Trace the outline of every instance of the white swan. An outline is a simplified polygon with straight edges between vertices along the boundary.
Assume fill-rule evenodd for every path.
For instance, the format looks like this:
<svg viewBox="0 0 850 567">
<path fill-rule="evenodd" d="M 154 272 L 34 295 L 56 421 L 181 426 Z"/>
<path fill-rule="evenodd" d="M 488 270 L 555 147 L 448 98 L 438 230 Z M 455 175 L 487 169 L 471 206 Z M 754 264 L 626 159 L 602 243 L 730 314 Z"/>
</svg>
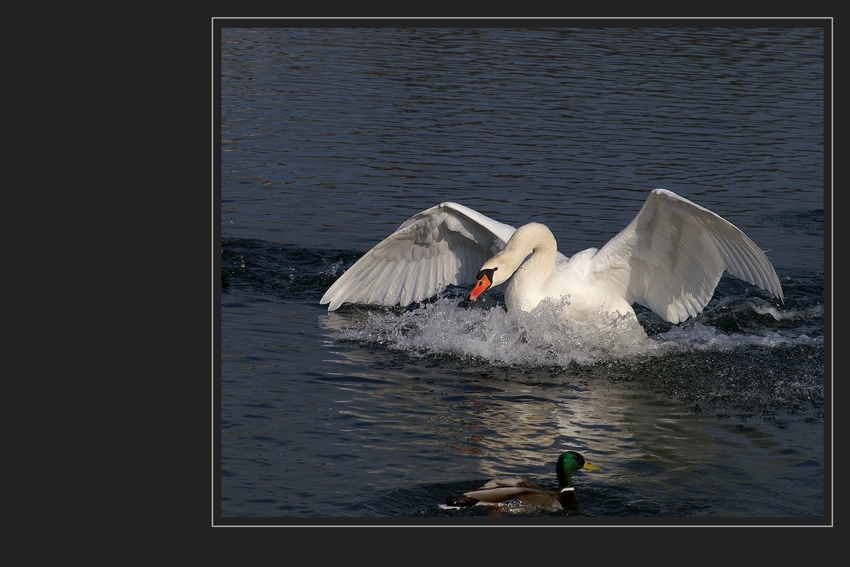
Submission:
<svg viewBox="0 0 850 567">
<path fill-rule="evenodd" d="M 330 287 L 319 302 L 333 311 L 346 302 L 388 305 L 405 305 L 429 298 L 449 286 L 475 284 L 468 298 L 473 301 L 486 289 L 509 281 L 504 295 L 508 310 L 532 311 L 543 299 L 567 297 L 568 307 L 563 313 L 578 321 L 594 313 L 617 313 L 634 316 L 633 303 L 644 305 L 669 322 L 678 323 L 701 312 L 711 298 L 724 270 L 771 293 L 784 302 L 783 292 L 775 270 L 763 252 L 738 228 L 714 213 L 665 189 L 655 189 L 630 224 L 600 249 L 590 248 L 569 258 L 558 252 L 555 238 L 545 224 L 531 223 L 516 229 L 463 206 L 448 201 L 413 216 L 361 258 Z"/>
</svg>

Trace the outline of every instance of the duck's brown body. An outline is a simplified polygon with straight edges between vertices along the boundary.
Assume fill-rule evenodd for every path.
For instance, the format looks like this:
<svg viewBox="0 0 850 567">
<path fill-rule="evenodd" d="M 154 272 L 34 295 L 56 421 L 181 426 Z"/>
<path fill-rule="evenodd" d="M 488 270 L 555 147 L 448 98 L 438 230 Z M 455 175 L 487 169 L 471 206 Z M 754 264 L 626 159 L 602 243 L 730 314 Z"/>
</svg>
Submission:
<svg viewBox="0 0 850 567">
<path fill-rule="evenodd" d="M 528 505 L 559 510 L 569 510 L 577 508 L 578 502 L 575 490 L 571 485 L 571 474 L 580 469 L 601 470 L 601 468 L 586 461 L 582 455 L 573 451 L 568 451 L 561 454 L 556 465 L 556 471 L 560 487 L 559 491 L 548 491 L 535 482 L 516 477 L 498 478 L 491 480 L 476 490 L 467 492 L 460 498 L 449 496 L 446 501 L 446 506 L 455 507 L 482 505 L 500 505 L 514 499 Z"/>
<path fill-rule="evenodd" d="M 499 505 L 511 500 L 518 500 L 527 505 L 562 510 L 569 510 L 577 508 L 578 502 L 574 487 L 569 487 L 557 492 L 546 490 L 537 483 L 517 478 L 501 478 L 490 481 L 477 490 L 466 492 L 462 498 L 448 497 L 447 504 L 451 506 L 470 506 L 479 504 Z"/>
</svg>

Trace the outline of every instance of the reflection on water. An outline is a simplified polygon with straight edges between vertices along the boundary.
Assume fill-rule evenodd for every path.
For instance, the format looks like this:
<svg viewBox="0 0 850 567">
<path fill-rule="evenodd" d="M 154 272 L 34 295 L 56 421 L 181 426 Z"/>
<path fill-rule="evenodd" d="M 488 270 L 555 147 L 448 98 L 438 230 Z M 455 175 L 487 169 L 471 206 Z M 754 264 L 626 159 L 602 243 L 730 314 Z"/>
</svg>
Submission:
<svg viewBox="0 0 850 567">
<path fill-rule="evenodd" d="M 626 497 L 631 506 L 647 497 L 645 514 L 730 516 L 820 514 L 822 491 L 817 475 L 777 475 L 791 462 L 822 461 L 822 422 L 813 420 L 818 406 L 805 407 L 799 416 L 781 415 L 786 422 L 780 430 L 772 425 L 779 413 L 774 409 L 761 415 L 747 414 L 745 408 L 725 405 L 705 394 L 704 368 L 676 349 L 673 358 L 658 352 L 624 361 L 614 358 L 587 365 L 547 366 L 474 360 L 447 353 L 398 352 L 377 333 L 370 335 L 361 329 L 354 339 L 326 342 L 335 357 L 327 360 L 339 366 L 339 380 L 346 380 L 348 406 L 362 404 L 357 413 L 360 419 L 408 430 L 433 439 L 440 451 L 475 457 L 464 459 L 464 471 L 453 480 L 485 479 L 501 475 L 535 475 L 537 481 L 552 485 L 552 462 L 563 449 L 576 449 L 606 470 L 597 478 L 581 475 L 583 513 L 604 509 L 608 515 L 626 514 L 625 509 L 612 510 L 613 502 Z M 783 499 L 783 508 L 774 508 L 755 496 L 743 499 L 729 491 L 729 474 L 738 475 L 737 484 L 753 489 L 776 491 L 780 485 L 793 494 Z M 320 320 L 338 338 L 345 335 L 345 325 L 370 325 L 383 320 L 369 310 L 349 318 L 333 312 Z M 778 379 L 757 403 L 765 410 L 775 401 L 783 386 Z M 748 437 L 740 444 L 741 428 L 752 429 L 746 421 L 757 421 L 763 439 Z M 781 436 L 793 428 L 797 440 L 809 439 L 802 449 Z M 398 310 L 381 310 L 387 318 L 399 318 Z M 771 353 L 765 352 L 758 364 L 770 364 Z M 775 450 L 782 450 L 782 464 L 771 456 Z M 701 400 L 687 407 L 681 400 Z M 723 373 L 722 368 L 713 367 L 713 374 Z"/>
</svg>

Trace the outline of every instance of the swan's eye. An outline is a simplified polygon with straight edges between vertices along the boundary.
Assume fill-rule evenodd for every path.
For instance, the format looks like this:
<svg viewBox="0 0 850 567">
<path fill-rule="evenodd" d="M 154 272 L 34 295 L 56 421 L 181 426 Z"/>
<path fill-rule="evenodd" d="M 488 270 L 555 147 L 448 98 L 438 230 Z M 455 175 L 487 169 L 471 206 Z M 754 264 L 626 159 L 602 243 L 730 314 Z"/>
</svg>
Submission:
<svg viewBox="0 0 850 567">
<path fill-rule="evenodd" d="M 499 268 L 494 268 L 481 270 L 477 275 L 475 279 L 480 280 L 486 276 L 488 281 L 492 282 L 494 272 Z"/>
</svg>

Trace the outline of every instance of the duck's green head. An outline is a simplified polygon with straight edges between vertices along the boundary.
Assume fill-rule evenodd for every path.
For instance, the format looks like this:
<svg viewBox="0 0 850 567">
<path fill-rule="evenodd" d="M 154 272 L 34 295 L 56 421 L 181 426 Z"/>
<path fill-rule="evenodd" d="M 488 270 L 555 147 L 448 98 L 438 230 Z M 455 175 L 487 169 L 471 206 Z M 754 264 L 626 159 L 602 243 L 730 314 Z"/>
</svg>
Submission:
<svg viewBox="0 0 850 567">
<path fill-rule="evenodd" d="M 597 471 L 601 470 L 601 468 L 587 461 L 581 454 L 574 451 L 566 451 L 560 455 L 556 466 L 556 470 L 559 482 L 559 489 L 562 490 L 571 486 L 571 474 L 577 470 L 582 469 Z"/>
</svg>

